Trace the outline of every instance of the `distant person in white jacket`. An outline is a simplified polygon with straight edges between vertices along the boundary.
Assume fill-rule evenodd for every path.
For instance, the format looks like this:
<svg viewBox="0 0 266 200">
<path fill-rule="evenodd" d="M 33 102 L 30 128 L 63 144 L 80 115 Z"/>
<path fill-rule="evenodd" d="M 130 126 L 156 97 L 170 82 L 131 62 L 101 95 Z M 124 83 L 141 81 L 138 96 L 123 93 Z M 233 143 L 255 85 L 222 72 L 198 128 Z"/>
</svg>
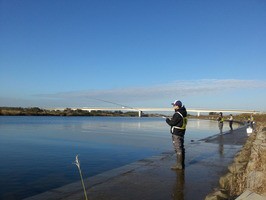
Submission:
<svg viewBox="0 0 266 200">
<path fill-rule="evenodd" d="M 233 122 L 233 116 L 234 115 L 230 114 L 229 119 L 229 126 L 231 131 L 233 130 L 233 126 L 232 128 Z"/>
</svg>

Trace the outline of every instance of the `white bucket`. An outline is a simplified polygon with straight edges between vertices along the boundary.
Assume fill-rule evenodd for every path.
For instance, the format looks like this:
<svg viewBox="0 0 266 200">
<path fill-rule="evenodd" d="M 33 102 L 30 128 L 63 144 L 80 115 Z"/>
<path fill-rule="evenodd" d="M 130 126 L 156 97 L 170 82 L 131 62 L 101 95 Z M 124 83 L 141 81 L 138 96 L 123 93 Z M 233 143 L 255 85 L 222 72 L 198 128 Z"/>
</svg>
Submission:
<svg viewBox="0 0 266 200">
<path fill-rule="evenodd" d="M 254 130 L 250 127 L 249 126 L 246 130 L 248 135 L 250 135 L 253 131 Z"/>
</svg>

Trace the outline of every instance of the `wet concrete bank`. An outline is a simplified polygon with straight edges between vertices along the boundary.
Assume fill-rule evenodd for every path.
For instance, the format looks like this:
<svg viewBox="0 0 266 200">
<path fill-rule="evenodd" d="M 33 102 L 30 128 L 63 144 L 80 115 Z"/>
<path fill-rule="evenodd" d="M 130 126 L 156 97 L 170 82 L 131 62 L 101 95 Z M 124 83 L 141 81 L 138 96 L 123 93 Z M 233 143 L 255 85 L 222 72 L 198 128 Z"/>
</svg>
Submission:
<svg viewBox="0 0 266 200">
<path fill-rule="evenodd" d="M 227 166 L 232 162 L 235 155 L 241 148 L 247 137 L 245 126 L 232 132 L 198 141 L 186 145 L 186 170 L 173 171 L 169 168 L 175 163 L 176 158 L 174 152 L 168 152 L 146 159 L 112 170 L 103 173 L 84 180 L 86 185 L 88 198 L 91 200 L 123 200 L 127 199 L 158 200 L 165 200 L 169 199 L 178 200 L 196 200 L 205 199 L 206 195 L 219 186 L 219 178 L 227 172 Z M 77 182 L 28 198 L 26 200 L 57 200 L 61 199 L 68 200 L 78 200 L 85 199 L 81 183 Z M 83 166 L 82 170 L 90 170 Z"/>
</svg>

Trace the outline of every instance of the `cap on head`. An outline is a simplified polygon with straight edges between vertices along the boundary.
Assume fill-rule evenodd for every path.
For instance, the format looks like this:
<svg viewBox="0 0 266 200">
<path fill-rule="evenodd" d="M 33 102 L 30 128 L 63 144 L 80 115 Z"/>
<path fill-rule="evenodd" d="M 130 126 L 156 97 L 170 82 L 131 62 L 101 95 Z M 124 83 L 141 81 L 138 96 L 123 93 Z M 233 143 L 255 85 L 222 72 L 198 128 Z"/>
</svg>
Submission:
<svg viewBox="0 0 266 200">
<path fill-rule="evenodd" d="M 174 106 L 182 107 L 182 102 L 180 100 L 176 100 L 177 101 L 173 101 L 175 102 L 171 104 Z"/>
</svg>

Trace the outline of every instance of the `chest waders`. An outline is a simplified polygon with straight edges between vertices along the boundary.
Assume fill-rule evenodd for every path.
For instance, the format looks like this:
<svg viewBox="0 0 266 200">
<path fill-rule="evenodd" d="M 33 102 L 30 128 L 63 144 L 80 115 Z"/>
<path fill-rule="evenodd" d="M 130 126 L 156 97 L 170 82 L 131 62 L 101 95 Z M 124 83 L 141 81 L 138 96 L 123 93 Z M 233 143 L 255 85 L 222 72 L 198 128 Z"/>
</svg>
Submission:
<svg viewBox="0 0 266 200">
<path fill-rule="evenodd" d="M 220 131 L 220 134 L 222 134 L 223 126 L 224 118 L 223 117 L 219 120 L 218 125 Z"/>
<path fill-rule="evenodd" d="M 179 136 L 172 134 L 172 135 L 173 142 L 176 152 L 177 159 L 177 163 L 173 166 L 170 168 L 173 170 L 180 170 L 184 169 L 185 165 L 184 163 L 185 157 L 184 141 L 184 137 Z M 183 117 L 183 116 L 180 112 L 176 112 L 182 117 L 183 121 L 182 125 L 181 127 L 175 126 L 172 127 L 171 130 L 172 133 L 174 132 L 174 129 L 184 130 L 186 129 L 187 121 L 187 117 Z"/>
</svg>

